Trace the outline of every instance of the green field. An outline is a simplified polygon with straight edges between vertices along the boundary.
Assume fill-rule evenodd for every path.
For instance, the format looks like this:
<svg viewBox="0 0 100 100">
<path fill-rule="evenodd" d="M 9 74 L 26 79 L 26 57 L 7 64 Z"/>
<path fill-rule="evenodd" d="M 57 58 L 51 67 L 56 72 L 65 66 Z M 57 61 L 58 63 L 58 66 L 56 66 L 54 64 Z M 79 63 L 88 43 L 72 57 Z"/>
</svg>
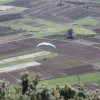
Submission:
<svg viewBox="0 0 100 100">
<path fill-rule="evenodd" d="M 91 23 L 98 22 L 98 20 L 93 18 L 86 18 L 79 20 L 75 21 L 75 24 L 84 25 L 93 24 Z"/>
<path fill-rule="evenodd" d="M 93 3 L 100 3 L 100 0 L 93 0 Z"/>
<path fill-rule="evenodd" d="M 93 38 L 95 38 L 100 39 L 100 35 L 98 35 Z"/>
<path fill-rule="evenodd" d="M 70 85 L 73 85 L 78 84 L 78 76 L 76 75 L 74 76 L 65 77 L 53 79 L 48 80 L 40 81 L 39 85 L 44 84 L 49 84 L 47 85 L 55 87 L 57 83 L 58 84 L 63 85 L 66 83 Z M 90 83 L 92 83 L 99 82 L 100 80 L 100 72 L 93 72 L 95 73 L 90 73 L 79 75 L 81 85 L 82 84 L 85 82 Z"/>
<path fill-rule="evenodd" d="M 62 24 L 50 21 L 45 20 L 40 18 L 33 18 L 26 15 L 23 15 L 24 18 L 12 20 L 8 21 L 0 22 L 0 26 L 10 27 L 11 29 L 20 30 L 25 30 L 21 33 L 16 34 L 12 35 L 4 36 L 6 39 L 9 36 L 13 38 L 12 40 L 14 40 L 13 36 L 16 35 L 22 34 L 22 38 L 28 38 L 24 36 L 28 35 L 26 36 L 31 35 L 31 37 L 36 38 L 44 38 L 45 36 L 54 35 L 56 34 L 63 35 L 67 34 L 67 30 L 71 28 L 73 29 L 75 36 L 78 36 L 79 33 L 80 37 L 82 35 L 88 35 L 86 36 L 96 35 L 96 32 L 93 31 L 93 29 L 97 29 L 100 28 L 100 18 L 95 18 L 89 17 L 75 21 L 74 23 L 70 23 Z M 5 67 L 11 66 L 23 63 L 29 62 L 36 61 L 42 64 L 42 66 L 46 66 L 51 68 L 55 70 L 58 69 L 63 68 L 74 68 L 77 66 L 85 65 L 86 63 L 76 59 L 62 55 L 60 55 L 56 53 L 52 53 L 46 55 L 24 59 L 13 61 L 2 64 L 0 64 L 0 68 Z M 39 85 L 45 83 L 49 85 L 50 86 L 56 86 L 56 84 L 64 85 L 64 83 L 66 83 L 70 85 L 78 84 L 78 75 L 74 75 L 72 76 L 64 77 L 53 79 L 46 80 L 40 81 Z M 95 73 L 91 73 L 83 74 L 79 75 L 81 85 L 82 84 L 85 82 L 90 83 L 95 83 L 100 81 L 100 72 L 93 72 Z M 37 48 L 29 50 L 27 49 L 26 51 L 24 50 L 21 52 L 12 53 L 8 55 L 2 55 L 0 56 L 0 60 L 17 56 L 19 56 L 34 53 L 38 52 L 39 51 L 43 51 L 40 49 L 35 49 Z M 0 5 L 2 5 L 8 2 L 15 1 L 13 0 L 1 0 L 0 3 Z M 100 67 L 100 61 L 96 61 L 91 64 L 97 67 Z M 85 2 L 88 0 L 70 0 L 72 1 L 76 1 Z M 93 3 L 100 3 L 100 0 L 94 0 Z M 98 35 L 93 38 L 97 38 L 100 39 L 100 35 Z M 89 10 L 93 9 L 90 6 Z M 46 58 L 46 60 L 44 63 L 44 58 Z M 79 5 L 82 7 L 85 5 Z M 16 36 L 18 40 L 20 36 L 19 37 Z M 89 25 L 90 26 L 85 26 L 85 25 Z M 73 6 L 74 8 L 74 5 L 70 5 Z M 77 57 L 77 55 L 74 56 Z M 67 1 L 69 0 L 65 0 Z M 9 31 L 8 33 L 10 33 Z M 59 17 L 59 14 L 58 15 Z M 60 42 L 60 39 L 59 40 Z M 69 40 L 68 41 L 69 43 Z"/>
<path fill-rule="evenodd" d="M 15 0 L 0 0 L 0 5 L 2 5 L 9 2 L 13 1 Z"/>
<path fill-rule="evenodd" d="M 8 22 L 4 22 L 0 23 L 0 26 L 8 26 L 12 28 L 12 29 L 21 30 L 26 30 L 25 35 L 27 31 L 27 34 L 32 34 L 33 37 L 38 38 L 43 38 L 41 37 L 57 34 L 65 34 L 65 30 L 67 34 L 67 30 L 70 28 L 73 28 L 75 34 L 79 34 L 88 35 L 94 34 L 96 33 L 90 30 L 80 26 L 68 25 L 64 24 L 60 24 L 44 20 L 36 18 L 35 20 L 32 19 L 28 17 L 29 18 L 22 19 L 24 20 L 20 19 L 16 21 L 17 20 L 14 20 L 9 22 L 8 20 Z M 37 27 L 34 23 L 37 23 L 39 25 L 41 25 Z M 30 22 L 34 24 L 30 25 L 26 23 L 30 23 Z"/>
</svg>

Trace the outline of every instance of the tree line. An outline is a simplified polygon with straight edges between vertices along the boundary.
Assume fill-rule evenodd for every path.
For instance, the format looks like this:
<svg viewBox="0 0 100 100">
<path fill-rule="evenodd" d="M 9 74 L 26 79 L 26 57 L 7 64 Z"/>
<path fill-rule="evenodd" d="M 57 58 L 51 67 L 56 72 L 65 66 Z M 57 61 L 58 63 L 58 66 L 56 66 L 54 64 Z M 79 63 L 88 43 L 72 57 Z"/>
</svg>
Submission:
<svg viewBox="0 0 100 100">
<path fill-rule="evenodd" d="M 3 79 L 0 83 L 0 100 L 100 100 L 100 92 L 99 90 L 95 91 L 88 91 L 86 90 L 84 85 L 80 85 L 82 84 L 77 85 L 78 88 L 76 89 L 69 85 L 67 83 L 62 86 L 63 85 L 57 84 L 56 83 L 56 87 L 51 87 L 49 86 L 45 83 L 44 83 L 40 85 L 39 84 L 40 80 L 42 76 L 42 75 L 38 73 L 36 74 L 31 75 L 27 72 L 24 72 L 20 74 L 21 76 L 21 80 L 16 83 L 18 84 L 11 84 L 8 82 L 7 82 Z"/>
</svg>

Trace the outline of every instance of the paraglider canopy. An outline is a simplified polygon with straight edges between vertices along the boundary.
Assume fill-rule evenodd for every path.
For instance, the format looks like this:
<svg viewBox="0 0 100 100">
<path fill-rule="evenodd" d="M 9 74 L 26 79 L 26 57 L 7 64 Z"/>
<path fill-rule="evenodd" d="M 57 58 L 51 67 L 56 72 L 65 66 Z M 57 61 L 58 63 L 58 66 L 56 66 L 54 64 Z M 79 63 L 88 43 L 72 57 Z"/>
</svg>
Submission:
<svg viewBox="0 0 100 100">
<path fill-rule="evenodd" d="M 55 51 L 56 49 L 56 48 L 53 44 L 49 43 L 39 43 L 37 46 L 37 47 L 42 46 L 49 46 L 53 48 Z"/>
</svg>

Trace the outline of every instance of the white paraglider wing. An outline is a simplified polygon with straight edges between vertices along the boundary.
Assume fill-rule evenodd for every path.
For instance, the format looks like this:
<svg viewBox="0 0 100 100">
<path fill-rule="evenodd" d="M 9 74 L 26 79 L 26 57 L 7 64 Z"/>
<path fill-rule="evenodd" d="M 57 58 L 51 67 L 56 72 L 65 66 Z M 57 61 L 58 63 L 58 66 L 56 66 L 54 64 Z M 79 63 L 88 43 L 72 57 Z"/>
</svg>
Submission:
<svg viewBox="0 0 100 100">
<path fill-rule="evenodd" d="M 53 48 L 55 51 L 56 49 L 56 48 L 53 44 L 49 43 L 41 43 L 36 46 L 38 47 L 43 45 L 44 46 L 49 46 Z"/>
</svg>

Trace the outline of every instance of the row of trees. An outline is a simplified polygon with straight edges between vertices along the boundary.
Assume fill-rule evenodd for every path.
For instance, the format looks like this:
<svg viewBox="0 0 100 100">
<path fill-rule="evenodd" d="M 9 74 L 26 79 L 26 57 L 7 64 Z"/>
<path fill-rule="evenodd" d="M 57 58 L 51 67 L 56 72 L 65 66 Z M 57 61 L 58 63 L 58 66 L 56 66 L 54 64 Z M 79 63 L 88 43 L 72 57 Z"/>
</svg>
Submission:
<svg viewBox="0 0 100 100">
<path fill-rule="evenodd" d="M 73 88 L 69 85 L 66 84 L 62 86 L 58 84 L 57 83 L 56 87 L 51 87 L 51 88 L 46 84 L 38 85 L 42 75 L 41 74 L 29 75 L 29 73 L 27 72 L 23 72 L 25 73 L 21 73 L 21 81 L 18 82 L 17 85 L 8 84 L 6 81 L 2 81 L 0 84 L 0 100 L 100 100 L 100 91 L 92 91 L 88 92 L 84 87 L 83 85 L 79 85 L 78 88 L 78 89 Z M 10 88 L 12 89 L 9 89 Z"/>
</svg>

